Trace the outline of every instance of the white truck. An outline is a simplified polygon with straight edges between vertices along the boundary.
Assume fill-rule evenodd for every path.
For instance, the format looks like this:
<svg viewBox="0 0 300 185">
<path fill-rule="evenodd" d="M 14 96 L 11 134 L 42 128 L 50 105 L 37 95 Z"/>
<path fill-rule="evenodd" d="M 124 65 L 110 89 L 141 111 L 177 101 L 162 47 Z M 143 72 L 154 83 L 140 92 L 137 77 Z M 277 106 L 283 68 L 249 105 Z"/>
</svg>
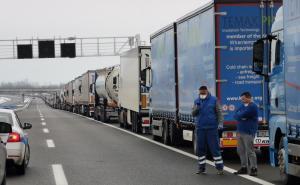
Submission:
<svg viewBox="0 0 300 185">
<path fill-rule="evenodd" d="M 149 94 L 151 83 L 151 48 L 147 46 L 140 46 L 130 50 L 122 54 L 120 58 L 119 95 L 119 118 L 120 126 L 127 128 L 131 127 L 132 131 L 138 133 L 148 133 L 151 131 L 149 115 Z"/>
<path fill-rule="evenodd" d="M 110 122 L 119 120 L 118 119 L 118 106 L 119 78 L 120 66 L 118 65 L 116 66 L 110 67 L 97 70 L 96 71 L 95 92 L 95 108 L 94 119 L 105 122 Z"/>
<path fill-rule="evenodd" d="M 96 72 L 95 70 L 89 70 L 80 77 L 79 78 L 80 83 L 79 88 L 79 97 L 78 101 L 79 109 L 79 113 L 93 118 L 94 114 L 95 95 L 94 84 L 95 84 Z"/>
</svg>

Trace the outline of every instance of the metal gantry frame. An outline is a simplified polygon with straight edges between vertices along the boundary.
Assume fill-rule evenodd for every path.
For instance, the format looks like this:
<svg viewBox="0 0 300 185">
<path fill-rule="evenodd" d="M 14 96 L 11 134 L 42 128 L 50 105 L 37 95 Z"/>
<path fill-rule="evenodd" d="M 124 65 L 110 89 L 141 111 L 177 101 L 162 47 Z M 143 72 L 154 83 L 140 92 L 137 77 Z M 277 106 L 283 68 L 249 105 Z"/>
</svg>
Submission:
<svg viewBox="0 0 300 185">
<path fill-rule="evenodd" d="M 63 38 L 59 37 L 47 38 L 48 39 L 42 38 L 20 39 L 4 40 L 0 40 L 0 59 L 18 59 L 17 50 L 18 45 L 28 44 L 32 44 L 33 56 L 34 59 L 40 58 L 38 56 L 39 51 L 38 50 L 38 42 L 40 41 L 51 40 L 55 42 L 55 58 L 61 58 L 61 45 L 59 44 L 66 43 L 75 43 L 76 47 L 76 57 L 89 57 L 112 56 L 118 56 L 122 53 L 126 51 L 136 47 L 140 45 L 145 45 L 145 42 L 140 41 L 140 35 L 135 36 L 113 37 L 73 37 Z"/>
</svg>

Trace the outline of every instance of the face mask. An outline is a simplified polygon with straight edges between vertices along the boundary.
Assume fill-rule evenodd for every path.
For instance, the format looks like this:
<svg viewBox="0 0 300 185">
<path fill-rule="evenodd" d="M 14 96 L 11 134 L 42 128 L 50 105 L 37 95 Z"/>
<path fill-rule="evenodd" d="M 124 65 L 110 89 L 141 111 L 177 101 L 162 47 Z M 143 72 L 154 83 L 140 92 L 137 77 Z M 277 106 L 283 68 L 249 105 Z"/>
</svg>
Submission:
<svg viewBox="0 0 300 185">
<path fill-rule="evenodd" d="M 200 95 L 200 99 L 205 99 L 207 96 L 208 95 Z"/>
<path fill-rule="evenodd" d="M 249 104 L 250 103 L 244 103 L 244 105 L 246 108 Z"/>
</svg>

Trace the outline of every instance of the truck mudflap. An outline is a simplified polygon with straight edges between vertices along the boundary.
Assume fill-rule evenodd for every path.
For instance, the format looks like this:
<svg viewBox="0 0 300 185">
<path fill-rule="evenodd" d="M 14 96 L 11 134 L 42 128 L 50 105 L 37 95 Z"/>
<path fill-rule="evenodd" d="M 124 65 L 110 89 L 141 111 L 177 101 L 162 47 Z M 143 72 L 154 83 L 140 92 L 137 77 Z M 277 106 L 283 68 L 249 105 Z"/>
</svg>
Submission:
<svg viewBox="0 0 300 185">
<path fill-rule="evenodd" d="M 142 117 L 142 127 L 150 127 L 150 117 Z"/>
<path fill-rule="evenodd" d="M 222 137 L 220 139 L 220 147 L 223 148 L 233 148 L 237 147 L 237 135 L 236 131 L 225 131 L 222 133 Z M 268 130 L 259 130 L 256 134 L 255 138 L 254 139 L 254 147 L 258 148 L 265 147 L 269 147 L 269 139 Z"/>
</svg>

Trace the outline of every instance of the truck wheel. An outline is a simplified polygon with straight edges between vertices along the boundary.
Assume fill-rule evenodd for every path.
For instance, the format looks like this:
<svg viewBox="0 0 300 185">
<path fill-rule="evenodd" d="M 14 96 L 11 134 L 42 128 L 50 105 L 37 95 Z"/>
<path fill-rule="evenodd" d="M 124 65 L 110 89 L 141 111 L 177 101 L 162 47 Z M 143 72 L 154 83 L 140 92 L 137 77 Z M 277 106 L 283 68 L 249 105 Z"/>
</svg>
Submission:
<svg viewBox="0 0 300 185">
<path fill-rule="evenodd" d="M 172 122 L 170 124 L 170 144 L 174 146 L 179 146 L 182 142 L 182 136 L 180 132 L 180 129 L 177 129 L 176 124 Z"/>
<path fill-rule="evenodd" d="M 136 133 L 136 124 L 135 119 L 133 116 L 131 119 L 132 124 L 131 127 L 131 131 L 135 133 Z"/>
<path fill-rule="evenodd" d="M 124 118 L 122 110 L 120 113 L 119 111 L 118 119 L 119 117 L 118 121 L 119 121 L 120 128 L 124 128 Z"/>
<path fill-rule="evenodd" d="M 293 176 L 290 175 L 286 173 L 286 168 L 285 161 L 289 159 L 286 159 L 286 151 L 284 149 L 283 138 L 281 138 L 279 146 L 278 158 L 278 162 L 280 174 L 281 179 L 283 182 L 283 184 L 290 185 L 292 185 L 293 180 Z"/>
<path fill-rule="evenodd" d="M 169 143 L 169 125 L 167 121 L 165 119 L 163 122 L 163 135 L 162 139 L 163 137 L 163 142 L 165 145 L 169 145 L 170 141 Z"/>
</svg>

